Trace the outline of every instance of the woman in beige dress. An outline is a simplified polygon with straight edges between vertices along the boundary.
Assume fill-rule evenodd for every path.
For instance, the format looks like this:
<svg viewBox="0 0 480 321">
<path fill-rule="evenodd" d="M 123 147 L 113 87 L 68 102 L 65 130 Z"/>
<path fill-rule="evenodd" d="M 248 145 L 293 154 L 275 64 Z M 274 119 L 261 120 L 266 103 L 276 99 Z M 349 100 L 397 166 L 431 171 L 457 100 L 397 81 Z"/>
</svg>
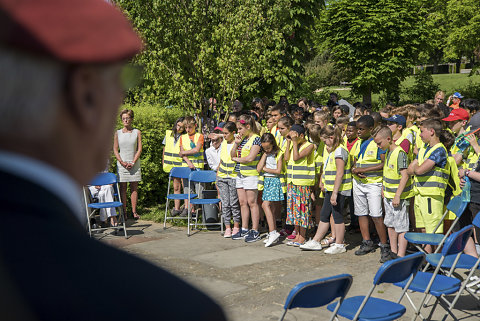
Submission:
<svg viewBox="0 0 480 321">
<path fill-rule="evenodd" d="M 120 193 L 123 204 L 124 213 L 128 216 L 126 211 L 127 183 L 130 183 L 131 201 L 133 215 L 134 219 L 139 219 L 140 217 L 137 213 L 138 189 L 138 182 L 141 181 L 140 157 L 142 149 L 141 134 L 140 130 L 132 128 L 132 124 L 134 117 L 134 111 L 126 109 L 121 112 L 120 117 L 124 127 L 121 129 L 116 131 L 114 139 L 114 153 L 117 160 L 117 166 L 120 185 Z"/>
</svg>

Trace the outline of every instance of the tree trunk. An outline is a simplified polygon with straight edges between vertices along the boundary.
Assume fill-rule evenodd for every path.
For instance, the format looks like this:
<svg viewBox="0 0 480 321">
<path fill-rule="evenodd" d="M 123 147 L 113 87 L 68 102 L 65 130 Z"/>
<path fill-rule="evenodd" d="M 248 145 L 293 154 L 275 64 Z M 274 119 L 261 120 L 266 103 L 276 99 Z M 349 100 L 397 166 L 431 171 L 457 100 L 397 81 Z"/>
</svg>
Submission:
<svg viewBox="0 0 480 321">
<path fill-rule="evenodd" d="M 432 74 L 437 74 L 438 72 L 438 59 L 436 58 L 434 58 L 433 63 L 433 67 Z"/>
<path fill-rule="evenodd" d="M 363 104 L 372 106 L 371 105 L 372 103 L 372 96 L 371 89 L 369 88 L 365 90 L 363 94 Z"/>
<path fill-rule="evenodd" d="M 461 59 L 459 59 L 455 62 L 456 64 L 456 73 L 460 73 L 461 61 Z"/>
</svg>

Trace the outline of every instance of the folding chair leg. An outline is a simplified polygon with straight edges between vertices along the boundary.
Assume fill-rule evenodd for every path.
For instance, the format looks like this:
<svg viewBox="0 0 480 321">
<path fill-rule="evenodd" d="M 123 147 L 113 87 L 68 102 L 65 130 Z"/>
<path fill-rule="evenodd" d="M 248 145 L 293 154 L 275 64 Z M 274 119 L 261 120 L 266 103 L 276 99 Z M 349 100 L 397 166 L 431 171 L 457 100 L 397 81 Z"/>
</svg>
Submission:
<svg viewBox="0 0 480 321">
<path fill-rule="evenodd" d="M 190 229 L 191 213 L 191 204 L 189 199 L 188 209 L 187 220 L 187 236 L 190 236 L 191 232 L 190 234 Z"/>
<path fill-rule="evenodd" d="M 163 229 L 166 229 L 166 225 L 167 217 L 168 209 L 169 201 L 167 198 L 166 203 L 166 205 L 164 219 Z"/>
</svg>

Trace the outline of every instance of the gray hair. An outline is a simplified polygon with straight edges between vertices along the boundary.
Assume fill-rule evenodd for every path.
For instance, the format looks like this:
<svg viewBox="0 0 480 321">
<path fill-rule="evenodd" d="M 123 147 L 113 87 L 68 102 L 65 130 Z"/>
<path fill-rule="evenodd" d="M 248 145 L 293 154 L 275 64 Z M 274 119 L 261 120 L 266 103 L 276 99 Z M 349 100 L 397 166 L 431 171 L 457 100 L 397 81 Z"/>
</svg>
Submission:
<svg viewBox="0 0 480 321">
<path fill-rule="evenodd" d="M 55 61 L 28 55 L 0 47 L 0 135 L 11 135 L 14 130 L 16 135 L 29 139 L 41 139 L 51 133 L 60 104 L 64 72 L 63 66 Z"/>
</svg>

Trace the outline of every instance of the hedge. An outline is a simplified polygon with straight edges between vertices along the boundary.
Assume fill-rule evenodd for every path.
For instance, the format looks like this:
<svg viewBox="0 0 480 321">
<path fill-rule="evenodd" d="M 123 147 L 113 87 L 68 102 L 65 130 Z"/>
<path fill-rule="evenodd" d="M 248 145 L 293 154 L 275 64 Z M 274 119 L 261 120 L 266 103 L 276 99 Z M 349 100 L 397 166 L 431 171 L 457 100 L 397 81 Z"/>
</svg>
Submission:
<svg viewBox="0 0 480 321">
<path fill-rule="evenodd" d="M 167 129 L 171 129 L 176 119 L 186 114 L 184 110 L 176 107 L 169 108 L 159 105 L 142 103 L 134 105 L 124 104 L 121 109 L 132 109 L 134 112 L 134 118 L 133 127 L 139 129 L 142 134 L 142 147 L 141 164 L 142 180 L 139 185 L 139 205 L 144 206 L 153 206 L 165 202 L 167 190 L 168 174 L 163 171 L 162 166 L 162 157 L 163 147 L 162 143 Z M 111 171 L 116 173 L 116 160 L 112 153 Z M 119 117 L 118 117 L 117 129 L 124 128 Z"/>
</svg>

